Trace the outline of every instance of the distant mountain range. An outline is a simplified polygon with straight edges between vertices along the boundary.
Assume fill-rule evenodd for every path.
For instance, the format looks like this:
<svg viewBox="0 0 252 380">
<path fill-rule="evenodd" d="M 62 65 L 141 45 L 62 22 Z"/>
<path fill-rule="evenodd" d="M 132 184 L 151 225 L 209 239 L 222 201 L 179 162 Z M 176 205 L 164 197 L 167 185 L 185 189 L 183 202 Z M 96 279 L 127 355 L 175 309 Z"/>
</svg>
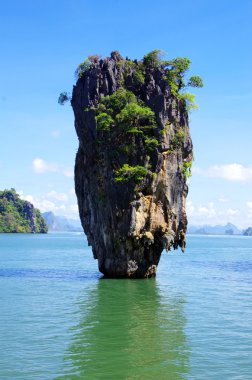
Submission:
<svg viewBox="0 0 252 380">
<path fill-rule="evenodd" d="M 194 234 L 215 235 L 242 235 L 243 231 L 237 228 L 234 224 L 230 223 L 225 224 L 227 225 L 217 225 L 213 226 L 209 225 L 197 225 L 199 226 L 189 225 L 188 228 L 187 233 L 190 234 Z"/>
<path fill-rule="evenodd" d="M 226 225 L 215 225 L 215 226 L 204 224 L 206 225 L 188 225 L 187 233 L 190 234 L 213 235 L 243 235 L 243 234 L 248 236 L 252 234 L 252 228 L 248 228 L 247 230 L 242 230 L 238 228 L 238 227 L 231 223 L 227 223 Z M 51 212 L 46 212 L 42 214 L 42 215 L 48 226 L 49 231 L 54 232 L 83 232 L 80 220 L 70 219 L 64 216 L 58 216 Z"/>
<path fill-rule="evenodd" d="M 52 212 L 46 212 L 42 214 L 42 215 L 46 222 L 48 227 L 49 231 L 60 232 L 83 232 L 83 229 L 79 220 L 71 219 L 66 218 L 68 217 L 62 216 L 57 216 Z"/>
</svg>

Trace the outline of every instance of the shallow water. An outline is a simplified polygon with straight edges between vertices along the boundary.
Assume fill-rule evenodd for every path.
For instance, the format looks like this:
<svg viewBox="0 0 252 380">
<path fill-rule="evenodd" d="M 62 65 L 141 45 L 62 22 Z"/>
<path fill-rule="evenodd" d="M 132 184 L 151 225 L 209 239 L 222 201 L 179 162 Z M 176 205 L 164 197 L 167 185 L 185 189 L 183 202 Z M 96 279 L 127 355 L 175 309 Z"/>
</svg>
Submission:
<svg viewBox="0 0 252 380">
<path fill-rule="evenodd" d="M 188 236 L 188 245 L 185 255 L 179 252 L 163 253 L 156 280 L 102 280 L 83 233 L 40 235 L 0 235 L 0 379 L 28 380 L 39 379 L 119 379 L 214 379 L 252 379 L 252 237 L 222 237 Z"/>
</svg>

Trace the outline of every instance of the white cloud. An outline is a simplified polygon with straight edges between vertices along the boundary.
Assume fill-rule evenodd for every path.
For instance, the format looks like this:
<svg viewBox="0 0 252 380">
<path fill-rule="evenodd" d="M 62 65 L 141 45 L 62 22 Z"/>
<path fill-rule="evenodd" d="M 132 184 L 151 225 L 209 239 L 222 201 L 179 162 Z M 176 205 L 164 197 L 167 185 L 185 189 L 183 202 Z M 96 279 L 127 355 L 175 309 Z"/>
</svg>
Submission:
<svg viewBox="0 0 252 380">
<path fill-rule="evenodd" d="M 33 170 L 37 173 L 54 172 L 58 171 L 58 165 L 54 163 L 49 163 L 44 160 L 40 158 L 36 158 L 35 160 L 34 158 L 32 165 L 33 163 Z"/>
<path fill-rule="evenodd" d="M 67 194 L 63 193 L 57 193 L 56 191 L 52 191 L 44 195 L 38 196 L 35 197 L 29 194 L 25 195 L 22 190 L 18 192 L 21 198 L 30 202 L 31 203 L 42 212 L 51 211 L 57 215 L 63 215 L 70 218 L 77 219 L 79 217 L 77 204 L 74 204 L 69 202 Z"/>
<path fill-rule="evenodd" d="M 35 200 L 32 195 L 24 195 L 22 191 L 22 193 L 19 192 L 20 197 L 25 200 L 33 204 L 34 206 L 36 202 L 35 201 Z"/>
<path fill-rule="evenodd" d="M 252 218 L 252 201 L 248 201 L 247 204 L 248 212 L 248 216 L 247 214 L 248 218 Z"/>
<path fill-rule="evenodd" d="M 235 182 L 245 182 L 252 181 L 252 166 L 247 166 L 247 167 L 237 163 L 233 163 L 231 164 L 210 166 L 210 167 L 206 169 L 202 169 L 197 167 L 193 168 L 193 174 L 203 175 L 204 176 L 212 178 L 220 178 Z"/>
<path fill-rule="evenodd" d="M 47 192 L 47 197 L 61 201 L 67 201 L 68 199 L 68 195 L 64 193 L 59 193 L 53 190 L 48 193 Z"/>
<path fill-rule="evenodd" d="M 190 200 L 186 206 L 187 215 L 188 215 L 189 224 L 201 225 L 206 224 L 214 225 L 217 224 L 221 224 L 225 225 L 228 222 L 232 222 L 239 226 L 247 224 L 246 219 L 243 213 L 239 210 L 235 208 L 223 208 L 223 204 L 221 208 L 212 202 L 202 205 L 194 205 Z M 252 216 L 252 201 L 251 203 L 251 218 Z"/>
<path fill-rule="evenodd" d="M 239 210 L 237 209 L 229 208 L 227 211 L 227 215 L 232 218 L 233 217 L 239 215 Z"/>
<path fill-rule="evenodd" d="M 40 173 L 38 174 L 49 172 L 59 172 L 63 174 L 65 176 L 70 178 L 74 177 L 74 171 L 72 168 L 61 166 L 63 165 L 59 165 L 56 163 L 51 163 L 44 160 L 40 158 L 35 158 L 32 163 L 33 169 L 35 173 Z"/>
<path fill-rule="evenodd" d="M 252 201 L 248 201 L 247 204 L 248 208 L 251 209 L 252 212 Z"/>
<path fill-rule="evenodd" d="M 74 204 L 70 205 L 70 211 L 75 214 L 79 215 L 78 210 L 78 205 L 77 204 Z"/>
<path fill-rule="evenodd" d="M 226 203 L 229 202 L 229 199 L 223 196 L 222 196 L 218 198 L 218 202 L 222 203 Z"/>
<path fill-rule="evenodd" d="M 73 169 L 65 169 L 64 168 L 63 173 L 66 177 L 74 177 L 74 173 Z"/>
<path fill-rule="evenodd" d="M 188 216 L 200 218 L 202 218 L 203 221 L 205 217 L 206 218 L 210 219 L 216 216 L 217 213 L 214 207 L 214 203 L 212 202 L 209 203 L 209 204 L 201 206 L 194 206 L 190 200 L 187 204 L 186 208 Z"/>
</svg>

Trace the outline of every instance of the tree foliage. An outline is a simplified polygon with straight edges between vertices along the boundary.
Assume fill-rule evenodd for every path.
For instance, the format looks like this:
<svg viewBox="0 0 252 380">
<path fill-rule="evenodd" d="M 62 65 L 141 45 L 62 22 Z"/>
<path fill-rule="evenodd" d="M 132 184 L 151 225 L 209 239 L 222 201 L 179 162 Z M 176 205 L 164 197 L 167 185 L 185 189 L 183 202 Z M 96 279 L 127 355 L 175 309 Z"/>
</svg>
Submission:
<svg viewBox="0 0 252 380">
<path fill-rule="evenodd" d="M 69 93 L 65 92 L 61 92 L 58 99 L 58 103 L 61 105 L 64 105 L 67 101 L 71 100 L 71 97 Z"/>
<path fill-rule="evenodd" d="M 149 170 L 144 167 L 139 165 L 135 166 L 131 166 L 125 163 L 122 167 L 115 172 L 115 181 L 118 182 L 127 182 L 133 179 L 135 183 L 139 183 L 140 182 L 144 179 L 148 172 L 148 171 Z"/>
<path fill-rule="evenodd" d="M 195 94 L 189 93 L 190 92 L 185 92 L 181 94 L 180 95 L 180 99 L 183 99 L 185 102 L 187 109 L 189 112 L 193 110 L 197 110 L 198 109 L 198 105 L 196 103 L 195 98 L 196 98 Z"/>
<path fill-rule="evenodd" d="M 192 87 L 196 87 L 200 88 L 203 87 L 203 81 L 201 77 L 199 76 L 195 75 L 190 77 L 187 85 Z"/>
<path fill-rule="evenodd" d="M 45 221 L 42 216 L 39 210 L 34 208 L 29 202 L 20 199 L 19 195 L 16 193 L 15 189 L 0 191 L 0 232 L 23 233 L 38 232 L 47 232 L 48 228 Z"/>
<path fill-rule="evenodd" d="M 164 51 L 163 51 L 159 49 L 155 49 L 144 56 L 143 60 L 143 64 L 148 67 L 157 68 L 161 66 L 162 65 L 162 61 L 161 59 L 164 54 L 165 54 Z"/>
<path fill-rule="evenodd" d="M 114 122 L 113 118 L 108 114 L 104 112 L 103 112 L 96 116 L 97 129 L 100 131 L 110 131 L 111 127 L 113 126 Z"/>
<path fill-rule="evenodd" d="M 75 71 L 75 76 L 76 80 L 77 80 L 82 77 L 85 72 L 89 69 L 92 63 L 88 58 L 86 59 L 81 63 L 80 63 Z"/>
<path fill-rule="evenodd" d="M 125 107 L 116 117 L 118 124 L 128 131 L 135 131 L 150 127 L 156 127 L 155 115 L 153 111 L 149 107 L 145 106 L 141 106 L 136 103 L 128 103 Z"/>
</svg>

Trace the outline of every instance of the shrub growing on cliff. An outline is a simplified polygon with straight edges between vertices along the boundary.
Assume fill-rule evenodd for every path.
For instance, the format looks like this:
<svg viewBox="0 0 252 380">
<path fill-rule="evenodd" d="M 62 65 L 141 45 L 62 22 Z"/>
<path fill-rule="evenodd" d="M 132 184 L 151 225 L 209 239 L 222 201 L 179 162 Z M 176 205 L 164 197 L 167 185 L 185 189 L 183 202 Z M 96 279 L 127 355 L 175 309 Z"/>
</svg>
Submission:
<svg viewBox="0 0 252 380">
<path fill-rule="evenodd" d="M 127 164 L 124 164 L 121 168 L 116 171 L 115 172 L 115 181 L 118 182 L 127 182 L 132 179 L 137 183 L 141 182 L 145 177 L 147 175 L 148 171 L 145 167 L 139 165 L 135 166 L 131 166 Z"/>
<path fill-rule="evenodd" d="M 175 96 L 181 99 L 184 99 L 186 104 L 187 110 L 190 111 L 199 108 L 195 102 L 195 95 L 188 92 L 183 93 L 179 92 L 182 91 L 188 87 L 203 87 L 203 81 L 201 77 L 197 75 L 191 76 L 187 82 L 185 81 L 185 77 L 190 68 L 191 63 L 190 59 L 183 57 L 179 57 L 169 61 L 162 61 L 162 67 L 164 68 L 166 76 L 165 78 L 169 85 L 171 93 Z"/>
<path fill-rule="evenodd" d="M 123 127 L 126 131 L 131 132 L 137 132 L 142 130 L 140 129 L 148 128 L 156 126 L 155 114 L 149 107 L 145 106 L 141 106 L 135 103 L 129 103 L 116 117 L 118 124 Z"/>
<path fill-rule="evenodd" d="M 158 145 L 158 141 L 157 139 L 153 137 L 149 137 L 147 136 L 144 141 L 145 143 L 146 149 L 148 153 L 152 152 Z"/>
<path fill-rule="evenodd" d="M 75 76 L 76 80 L 77 80 L 82 77 L 85 71 L 87 71 L 90 67 L 92 63 L 89 59 L 85 59 L 82 63 L 80 63 L 75 71 Z"/>
<path fill-rule="evenodd" d="M 112 109 L 114 114 L 116 114 L 120 112 L 127 104 L 132 103 L 136 103 L 137 99 L 135 95 L 130 91 L 129 91 L 124 88 L 120 88 L 120 89 L 112 94 L 113 95 L 107 96 L 101 100 L 101 103 L 104 104 L 107 109 Z"/>
<path fill-rule="evenodd" d="M 71 100 L 71 97 L 69 93 L 65 92 L 61 92 L 58 99 L 58 103 L 61 105 L 64 105 L 67 101 Z"/>
<path fill-rule="evenodd" d="M 169 61 L 165 61 L 163 66 L 167 66 L 166 75 L 167 73 L 167 80 L 175 96 L 176 91 L 177 93 L 181 88 L 185 87 L 184 79 L 185 73 L 189 70 L 191 62 L 188 58 L 180 57 L 179 57 Z"/>
<path fill-rule="evenodd" d="M 101 98 L 100 102 L 95 110 L 96 115 L 97 129 L 100 130 L 110 130 L 113 125 L 116 125 L 121 128 L 121 131 L 133 133 L 142 133 L 145 131 L 151 130 L 157 126 L 156 119 L 154 112 L 141 101 L 137 99 L 134 93 L 123 88 L 122 88 L 112 94 L 112 95 Z"/>
<path fill-rule="evenodd" d="M 156 68 L 161 67 L 162 63 L 161 57 L 165 54 L 164 53 L 163 51 L 159 49 L 155 49 L 144 56 L 143 60 L 143 64 L 147 67 Z"/>
<path fill-rule="evenodd" d="M 145 80 L 144 69 L 143 65 L 140 65 L 136 66 L 136 69 L 134 73 L 133 74 L 133 81 L 136 86 L 140 86 L 144 84 Z"/>
<path fill-rule="evenodd" d="M 183 163 L 183 175 L 187 178 L 191 177 L 191 173 L 192 161 L 187 161 Z"/>
<path fill-rule="evenodd" d="M 190 111 L 198 109 L 198 105 L 197 105 L 195 100 L 196 96 L 193 94 L 188 92 L 184 92 L 186 93 L 179 94 L 180 99 L 183 99 L 185 101 L 187 110 L 190 112 Z"/>
<path fill-rule="evenodd" d="M 173 151 L 181 147 L 184 143 L 186 135 L 185 131 L 181 128 L 179 128 L 175 133 L 171 139 L 170 142 L 170 146 L 169 150 Z"/>
<path fill-rule="evenodd" d="M 96 117 L 97 129 L 101 131 L 110 131 L 110 130 L 114 123 L 114 121 L 112 117 L 106 113 L 101 113 L 97 116 Z"/>
<path fill-rule="evenodd" d="M 199 76 L 195 75 L 190 77 L 188 82 L 187 85 L 191 87 L 196 87 L 200 88 L 203 87 L 203 81 L 201 77 Z"/>
</svg>

